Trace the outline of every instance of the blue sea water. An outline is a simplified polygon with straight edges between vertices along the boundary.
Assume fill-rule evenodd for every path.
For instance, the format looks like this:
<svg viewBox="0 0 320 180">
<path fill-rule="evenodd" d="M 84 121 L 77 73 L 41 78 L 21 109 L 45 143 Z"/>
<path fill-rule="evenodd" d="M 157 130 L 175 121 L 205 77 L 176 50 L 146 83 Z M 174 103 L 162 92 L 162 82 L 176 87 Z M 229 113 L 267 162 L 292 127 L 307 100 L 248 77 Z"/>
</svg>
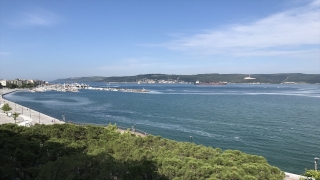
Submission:
<svg viewBox="0 0 320 180">
<path fill-rule="evenodd" d="M 247 153 L 264 156 L 270 164 L 278 167 L 284 171 L 300 174 L 306 169 L 314 169 L 314 157 L 320 157 L 320 85 L 267 85 L 229 84 L 225 86 L 205 86 L 170 84 L 143 85 L 124 83 L 117 84 L 113 83 L 111 87 L 140 89 L 145 88 L 151 92 L 145 93 L 117 92 L 93 90 L 81 90 L 77 93 L 49 92 L 41 93 L 19 92 L 6 95 L 3 97 L 61 120 L 62 114 L 66 114 L 67 121 L 101 124 L 111 123 L 130 128 L 135 124 L 135 128 L 140 129 L 151 134 L 179 141 L 187 141 L 223 149 L 236 149 Z M 103 83 L 92 83 L 91 85 L 97 87 L 108 87 Z"/>
</svg>

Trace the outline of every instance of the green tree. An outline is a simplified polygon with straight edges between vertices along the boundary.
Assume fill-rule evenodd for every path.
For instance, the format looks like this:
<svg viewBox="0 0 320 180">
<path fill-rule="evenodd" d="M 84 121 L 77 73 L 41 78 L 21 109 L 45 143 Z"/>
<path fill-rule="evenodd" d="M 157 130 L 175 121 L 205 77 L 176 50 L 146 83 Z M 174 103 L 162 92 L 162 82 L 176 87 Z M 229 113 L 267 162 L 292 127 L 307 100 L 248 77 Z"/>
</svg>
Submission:
<svg viewBox="0 0 320 180">
<path fill-rule="evenodd" d="M 230 150 L 223 151 L 218 148 L 205 147 L 201 145 L 173 141 L 156 136 L 139 137 L 128 132 L 120 133 L 115 125 L 109 125 L 108 127 L 88 126 L 76 126 L 71 124 L 37 125 L 30 127 L 24 127 L 13 124 L 2 124 L 0 128 L 0 151 L 0 179 L 147 179 L 156 179 L 160 180 L 173 179 L 191 179 L 200 180 L 209 179 L 213 180 L 228 179 L 238 180 L 265 179 L 276 180 L 285 178 L 283 172 L 279 169 L 269 165 L 263 157 L 246 154 L 240 151 Z"/>
<path fill-rule="evenodd" d="M 19 86 L 15 84 L 9 83 L 8 83 L 7 87 L 11 89 L 19 88 Z"/>
<path fill-rule="evenodd" d="M 21 88 L 29 88 L 36 87 L 36 84 L 29 83 L 27 84 L 22 84 Z"/>
<path fill-rule="evenodd" d="M 16 124 L 16 119 L 20 114 L 16 112 L 15 111 L 12 115 L 13 119 L 14 118 Z"/>
<path fill-rule="evenodd" d="M 311 177 L 316 179 L 314 180 L 320 180 L 320 171 L 312 170 L 306 170 L 304 174 L 303 175 L 307 177 Z"/>
<path fill-rule="evenodd" d="M 8 103 L 5 103 L 1 109 L 3 110 L 3 112 L 7 114 L 8 111 L 12 110 L 12 109 L 9 105 Z"/>
</svg>

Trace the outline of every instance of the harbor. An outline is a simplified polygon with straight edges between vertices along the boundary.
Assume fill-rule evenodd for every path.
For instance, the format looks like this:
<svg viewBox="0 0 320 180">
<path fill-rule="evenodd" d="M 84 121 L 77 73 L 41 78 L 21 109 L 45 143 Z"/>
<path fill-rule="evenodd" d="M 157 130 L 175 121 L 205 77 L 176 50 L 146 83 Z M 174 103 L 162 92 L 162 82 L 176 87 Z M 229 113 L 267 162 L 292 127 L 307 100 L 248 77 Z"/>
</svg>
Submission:
<svg viewBox="0 0 320 180">
<path fill-rule="evenodd" d="M 68 92 L 79 92 L 80 89 L 96 90 L 111 91 L 127 92 L 144 93 L 149 92 L 149 91 L 143 88 L 141 89 L 130 89 L 120 88 L 110 87 L 110 83 L 108 86 L 109 87 L 91 87 L 91 86 L 86 84 L 70 83 L 66 83 L 60 84 L 47 84 L 35 87 L 36 88 L 31 88 L 30 87 L 29 92 L 44 92 L 49 91 Z"/>
</svg>

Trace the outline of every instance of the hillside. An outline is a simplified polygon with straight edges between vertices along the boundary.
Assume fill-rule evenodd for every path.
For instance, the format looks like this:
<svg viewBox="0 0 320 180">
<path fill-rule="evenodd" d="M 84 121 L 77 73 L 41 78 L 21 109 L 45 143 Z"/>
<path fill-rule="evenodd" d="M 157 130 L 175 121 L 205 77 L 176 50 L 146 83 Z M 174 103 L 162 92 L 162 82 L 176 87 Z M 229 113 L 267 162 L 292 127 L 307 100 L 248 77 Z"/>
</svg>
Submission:
<svg viewBox="0 0 320 180">
<path fill-rule="evenodd" d="M 87 77 L 70 78 L 54 80 L 57 82 L 135 82 L 149 80 L 159 81 L 160 80 L 169 80 L 177 82 L 194 82 L 198 80 L 202 82 L 205 81 L 209 81 L 213 82 L 220 81 L 231 83 L 266 83 L 277 84 L 289 82 L 302 83 L 306 83 L 311 84 L 320 83 L 320 74 L 312 74 L 290 73 L 283 73 L 279 74 L 251 74 L 250 76 L 257 79 L 249 80 L 243 79 L 249 75 L 245 74 L 208 74 L 186 75 L 180 75 L 158 74 L 148 74 L 132 76 L 110 77 L 103 77 L 99 76 Z"/>
<path fill-rule="evenodd" d="M 78 126 L 69 124 L 41 125 L 36 125 L 32 127 L 23 127 L 12 124 L 0 125 L 0 179 L 96 179 L 192 179 L 199 180 L 203 179 L 246 180 L 262 179 L 277 180 L 284 178 L 284 174 L 277 168 L 269 165 L 264 157 L 246 154 L 236 150 L 227 150 L 223 151 L 218 148 L 207 147 L 190 143 L 173 141 L 156 136 L 150 136 L 144 137 L 136 136 L 128 132 L 122 134 L 116 131 L 116 126 L 110 125 L 108 127 L 90 126 Z"/>
</svg>

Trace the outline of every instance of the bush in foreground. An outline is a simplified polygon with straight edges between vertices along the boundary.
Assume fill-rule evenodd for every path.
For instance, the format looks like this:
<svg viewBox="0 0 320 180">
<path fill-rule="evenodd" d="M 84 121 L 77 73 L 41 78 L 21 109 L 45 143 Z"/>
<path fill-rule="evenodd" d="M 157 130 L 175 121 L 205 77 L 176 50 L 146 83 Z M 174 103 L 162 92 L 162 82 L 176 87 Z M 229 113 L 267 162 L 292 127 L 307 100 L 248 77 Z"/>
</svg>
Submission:
<svg viewBox="0 0 320 180">
<path fill-rule="evenodd" d="M 312 170 L 306 170 L 304 174 L 303 175 L 307 177 L 311 177 L 315 179 L 316 180 L 320 180 L 320 171 Z"/>
<path fill-rule="evenodd" d="M 31 127 L 22 127 L 12 124 L 5 124 L 0 126 L 0 179 L 198 179 L 222 179 L 226 180 L 230 179 L 237 180 L 244 179 L 248 180 L 259 179 L 270 179 L 278 180 L 284 178 L 284 174 L 277 168 L 269 165 L 264 157 L 246 154 L 236 150 L 228 150 L 224 151 L 191 143 L 179 142 L 162 138 L 158 136 L 152 136 L 142 137 L 133 135 L 128 132 L 123 134 L 118 132 L 116 126 L 109 125 L 108 127 L 88 126 L 77 126 L 69 124 L 42 125 L 38 125 Z"/>
</svg>

